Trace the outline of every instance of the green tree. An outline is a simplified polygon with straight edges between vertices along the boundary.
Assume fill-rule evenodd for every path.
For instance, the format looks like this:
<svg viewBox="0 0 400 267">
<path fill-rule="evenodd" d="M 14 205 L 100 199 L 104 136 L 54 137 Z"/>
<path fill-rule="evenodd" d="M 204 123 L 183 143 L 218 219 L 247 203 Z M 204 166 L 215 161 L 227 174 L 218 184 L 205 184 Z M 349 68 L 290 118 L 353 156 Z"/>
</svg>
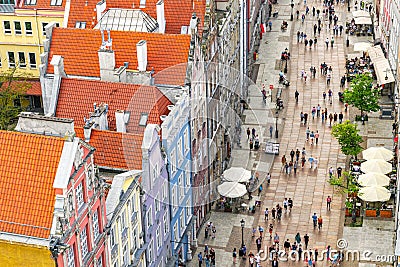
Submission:
<svg viewBox="0 0 400 267">
<path fill-rule="evenodd" d="M 373 81 L 371 75 L 363 74 L 357 74 L 352 80 L 350 84 L 350 89 L 346 89 L 344 92 L 344 102 L 345 102 L 357 108 L 361 111 L 361 116 L 363 116 L 363 112 L 370 112 L 372 111 L 377 112 L 380 108 L 378 101 L 379 101 L 379 93 L 380 93 L 379 89 L 374 89 L 372 83 Z"/>
<path fill-rule="evenodd" d="M 20 104 L 20 99 L 26 95 L 26 91 L 30 86 L 30 84 L 26 82 L 26 77 L 22 76 L 17 76 L 17 67 L 1 74 L 0 75 L 0 130 L 9 130 L 13 128 L 13 124 L 17 118 L 19 113 L 24 110 L 23 109 Z"/>
<path fill-rule="evenodd" d="M 341 151 L 346 155 L 350 155 L 356 157 L 357 159 L 357 155 L 364 149 L 360 145 L 363 141 L 362 137 L 358 133 L 359 131 L 356 124 L 353 124 L 348 120 L 340 124 L 333 125 L 331 134 L 337 139 L 341 147 Z"/>
<path fill-rule="evenodd" d="M 356 221 L 356 211 L 357 207 L 356 205 L 357 201 L 357 197 L 353 196 L 356 192 L 357 194 L 360 189 L 355 180 L 354 176 L 352 176 L 350 172 L 348 172 L 344 171 L 341 177 L 338 177 L 332 176 L 328 181 L 330 185 L 334 186 L 334 188 L 338 190 L 338 192 L 346 196 L 347 196 L 345 204 L 347 209 L 349 210 L 352 215 L 352 222 L 355 223 Z"/>
</svg>

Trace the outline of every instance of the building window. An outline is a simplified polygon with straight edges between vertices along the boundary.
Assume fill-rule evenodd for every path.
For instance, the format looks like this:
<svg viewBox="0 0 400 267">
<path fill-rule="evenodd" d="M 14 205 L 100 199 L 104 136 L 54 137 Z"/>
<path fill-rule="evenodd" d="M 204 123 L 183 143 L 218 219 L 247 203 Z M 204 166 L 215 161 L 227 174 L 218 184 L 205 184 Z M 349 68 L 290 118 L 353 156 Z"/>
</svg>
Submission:
<svg viewBox="0 0 400 267">
<path fill-rule="evenodd" d="M 177 143 L 178 151 L 178 161 L 179 165 L 181 164 L 183 159 L 182 144 L 182 140 L 180 137 Z"/>
<path fill-rule="evenodd" d="M 25 34 L 28 35 L 32 35 L 32 23 L 30 22 L 25 22 Z"/>
<path fill-rule="evenodd" d="M 76 197 L 78 206 L 78 210 L 80 210 L 80 208 L 84 205 L 84 201 L 83 186 L 83 182 L 82 182 L 77 186 L 76 191 Z"/>
<path fill-rule="evenodd" d="M 103 258 L 102 253 L 99 258 L 97 260 L 97 264 L 94 266 L 99 267 L 103 267 Z"/>
<path fill-rule="evenodd" d="M 75 28 L 79 28 L 84 29 L 86 28 L 86 22 L 83 22 L 77 21 L 75 25 Z"/>
<path fill-rule="evenodd" d="M 110 238 L 111 250 L 116 243 L 115 234 L 115 230 L 113 227 L 110 231 Z"/>
<path fill-rule="evenodd" d="M 167 215 L 166 212 L 163 216 L 164 228 L 164 235 L 166 235 L 169 231 L 168 225 L 167 222 Z"/>
<path fill-rule="evenodd" d="M 170 183 L 164 182 L 162 190 L 162 197 L 161 202 L 162 200 L 165 204 L 166 202 L 167 192 L 169 184 Z"/>
<path fill-rule="evenodd" d="M 182 233 L 185 225 L 185 224 L 183 211 L 182 211 L 179 218 L 180 222 L 180 230 Z"/>
<path fill-rule="evenodd" d="M 25 0 L 25 5 L 36 5 L 37 1 L 38 0 Z"/>
<path fill-rule="evenodd" d="M 15 34 L 17 35 L 21 35 L 22 34 L 22 30 L 21 23 L 18 21 L 14 21 Z"/>
<path fill-rule="evenodd" d="M 155 164 L 155 166 L 153 166 L 153 175 L 152 180 L 153 182 L 158 178 L 159 174 L 158 164 Z"/>
<path fill-rule="evenodd" d="M 124 210 L 121 215 L 121 230 L 124 230 L 126 227 L 126 213 Z"/>
<path fill-rule="evenodd" d="M 147 113 L 141 113 L 141 114 L 139 122 L 139 126 L 146 126 L 147 124 L 147 122 L 149 114 Z"/>
<path fill-rule="evenodd" d="M 153 251 L 153 241 L 151 241 L 148 247 L 148 259 L 149 263 L 152 263 L 153 261 L 153 256 L 154 258 Z"/>
<path fill-rule="evenodd" d="M 162 239 L 160 235 L 160 227 L 159 225 L 156 231 L 156 235 L 157 247 L 157 252 L 158 250 L 162 245 Z"/>
<path fill-rule="evenodd" d="M 99 229 L 99 221 L 98 210 L 96 210 L 93 214 L 92 218 L 93 226 L 93 232 L 94 240 L 96 240 L 100 234 Z"/>
<path fill-rule="evenodd" d="M 87 234 L 86 227 L 85 225 L 79 235 L 80 241 L 81 246 L 82 258 L 85 258 L 89 251 L 88 246 Z"/>
<path fill-rule="evenodd" d="M 176 187 L 177 187 L 176 184 L 174 184 L 172 190 L 172 196 L 171 194 L 172 201 L 172 205 L 174 213 L 176 209 L 176 194 L 177 194 L 176 190 L 177 192 Z"/>
<path fill-rule="evenodd" d="M 62 0 L 51 0 L 51 1 L 50 5 L 53 6 L 61 6 L 62 4 Z"/>
<path fill-rule="evenodd" d="M 147 213 L 147 227 L 150 227 L 153 223 L 152 212 L 152 208 L 150 207 Z"/>
<path fill-rule="evenodd" d="M 10 34 L 12 33 L 10 21 L 3 21 L 4 34 Z"/>
<path fill-rule="evenodd" d="M 183 172 L 182 172 L 179 177 L 178 179 L 179 195 L 179 199 L 181 200 L 184 196 L 184 188 L 183 179 L 182 175 L 183 177 Z"/>
<path fill-rule="evenodd" d="M 175 150 L 174 148 L 171 152 L 170 157 L 171 155 L 170 163 L 172 176 L 175 173 L 176 169 L 176 155 Z"/>
<path fill-rule="evenodd" d="M 74 249 L 74 245 L 70 245 L 72 246 L 68 249 L 67 256 L 67 266 L 70 267 L 75 267 L 75 260 Z"/>
<path fill-rule="evenodd" d="M 15 56 L 14 52 L 8 52 L 8 67 L 10 68 L 14 68 L 15 66 Z"/>
<path fill-rule="evenodd" d="M 36 54 L 31 52 L 29 54 L 29 60 L 30 68 L 32 69 L 36 69 L 37 66 L 36 61 Z"/>
<path fill-rule="evenodd" d="M 184 141 L 184 145 L 185 155 L 188 152 L 189 148 L 189 142 L 188 133 L 188 129 L 185 129 L 184 134 L 184 138 L 183 143 Z"/>
<path fill-rule="evenodd" d="M 156 212 L 160 211 L 160 204 L 159 195 L 157 195 L 155 199 L 155 210 Z"/>
<path fill-rule="evenodd" d="M 18 52 L 19 66 L 19 67 L 24 68 L 26 68 L 26 66 L 25 53 L 23 52 Z"/>
<path fill-rule="evenodd" d="M 42 28 L 43 36 L 47 36 L 46 35 L 45 27 L 49 24 L 47 23 L 42 23 Z"/>
<path fill-rule="evenodd" d="M 137 229 L 135 228 L 132 232 L 132 247 L 133 251 L 135 251 L 137 247 Z"/>
<path fill-rule="evenodd" d="M 128 247 L 126 244 L 123 248 L 123 266 L 128 266 L 129 264 L 129 254 Z"/>
<path fill-rule="evenodd" d="M 190 172 L 186 172 L 185 174 L 186 182 L 186 189 L 189 190 L 191 186 L 191 183 L 190 174 L 191 176 Z"/>
<path fill-rule="evenodd" d="M 191 214 L 191 209 L 189 201 L 189 199 L 186 203 L 186 220 L 189 221 Z"/>
<path fill-rule="evenodd" d="M 178 237 L 179 236 L 178 231 L 177 223 L 175 223 L 173 227 L 174 239 L 174 241 L 177 241 L 179 240 Z M 175 242 L 174 246 L 175 248 L 178 244 Z"/>
</svg>

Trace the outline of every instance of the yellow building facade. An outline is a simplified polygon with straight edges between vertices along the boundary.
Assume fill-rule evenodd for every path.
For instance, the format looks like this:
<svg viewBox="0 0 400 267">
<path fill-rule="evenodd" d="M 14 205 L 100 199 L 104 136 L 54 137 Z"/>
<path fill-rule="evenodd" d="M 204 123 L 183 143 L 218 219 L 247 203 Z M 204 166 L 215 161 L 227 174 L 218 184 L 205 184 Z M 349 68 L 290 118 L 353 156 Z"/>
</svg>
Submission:
<svg viewBox="0 0 400 267">
<path fill-rule="evenodd" d="M 36 267 L 44 267 L 55 266 L 55 262 L 51 257 L 51 253 L 47 247 L 29 246 L 25 244 L 15 243 L 11 243 L 4 241 L 0 241 L 0 267 L 13 266 Z"/>
<path fill-rule="evenodd" d="M 8 6 L 5 12 L 0 13 L 0 21 L 1 25 L 0 38 L 0 72 L 4 72 L 16 67 L 18 68 L 17 74 L 23 74 L 34 78 L 39 77 L 40 54 L 43 54 L 43 42 L 46 38 L 45 33 L 45 26 L 51 22 L 55 22 L 57 26 L 63 26 L 64 14 L 64 8 L 55 6 L 51 9 L 47 9 L 37 8 L 33 5 L 24 5 L 23 8 L 16 8 L 11 5 L 0 4 L 0 9 L 5 6 Z M 36 3 L 36 0 L 24 0 L 24 3 Z M 45 2 L 50 4 L 50 0 Z M 52 2 L 59 3 L 54 0 Z"/>
</svg>

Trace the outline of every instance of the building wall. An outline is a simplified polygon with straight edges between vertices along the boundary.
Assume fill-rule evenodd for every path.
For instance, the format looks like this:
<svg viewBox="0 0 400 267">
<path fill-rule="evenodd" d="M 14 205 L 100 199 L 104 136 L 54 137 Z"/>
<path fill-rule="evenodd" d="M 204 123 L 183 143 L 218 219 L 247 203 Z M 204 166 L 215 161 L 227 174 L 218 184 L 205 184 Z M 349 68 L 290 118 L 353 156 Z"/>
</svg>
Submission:
<svg viewBox="0 0 400 267">
<path fill-rule="evenodd" d="M 171 254 L 170 229 L 171 231 L 168 205 L 169 201 L 168 182 L 168 175 L 161 149 L 159 133 L 159 126 L 150 124 L 146 128 L 143 139 L 142 150 L 143 155 L 142 162 L 143 175 L 142 182 L 144 193 L 142 200 L 144 239 L 146 251 L 147 266 L 152 267 L 161 267 L 165 266 Z"/>
<path fill-rule="evenodd" d="M 143 230 L 141 220 L 142 216 L 140 204 L 140 194 L 141 190 L 139 186 L 138 177 L 131 177 L 125 181 L 122 189 L 123 195 L 119 198 L 120 200 L 113 215 L 109 225 L 110 231 L 107 239 L 109 250 L 108 266 L 126 266 L 136 261 L 140 262 L 137 266 L 146 266 L 144 257 L 137 259 L 135 258 L 139 250 L 143 244 L 141 234 Z"/>
<path fill-rule="evenodd" d="M 10 61 L 8 52 L 14 52 L 15 58 L 15 63 L 19 66 L 20 72 L 33 77 L 39 77 L 40 54 L 43 53 L 43 40 L 45 40 L 45 35 L 44 26 L 51 22 L 55 22 L 62 27 L 64 10 L 45 10 L 23 9 L 16 9 L 14 13 L 0 13 L 0 56 L 1 60 L 0 73 L 9 70 L 13 65 Z M 26 66 L 20 63 L 18 52 L 24 53 Z M 21 29 L 20 34 L 16 28 L 15 22 L 20 22 Z M 10 29 L 5 29 L 5 24 L 8 21 L 10 25 Z M 27 27 L 30 22 L 31 30 Z M 30 60 L 31 55 L 32 60 Z M 34 56 L 35 61 L 33 61 Z"/>
<path fill-rule="evenodd" d="M 62 197 L 65 197 L 65 223 L 61 224 L 53 237 L 61 234 L 61 242 L 70 246 L 57 258 L 58 266 L 71 266 L 72 262 L 77 266 L 105 266 L 106 255 L 105 252 L 105 237 L 104 230 L 106 223 L 105 201 L 103 188 L 95 173 L 93 158 L 93 149 L 82 141 L 79 141 L 78 150 L 76 153 L 72 171 L 67 188 L 63 189 Z"/>
<path fill-rule="evenodd" d="M 50 252 L 47 247 L 43 247 L 31 246 L 25 244 L 11 243 L 3 241 L 0 241 L 0 265 L 3 266 L 40 266 L 45 267 L 50 266 L 54 266 L 54 261 L 51 257 Z"/>
<path fill-rule="evenodd" d="M 189 117 L 189 97 L 185 92 L 162 124 L 162 141 L 164 153 L 168 163 L 167 168 L 169 175 L 169 193 L 171 197 L 169 205 L 171 228 L 171 239 L 174 256 L 173 261 L 176 261 L 176 257 L 183 261 L 191 260 L 189 241 L 193 232 L 191 228 L 192 208 L 192 189 L 191 156 L 191 143 Z"/>
</svg>

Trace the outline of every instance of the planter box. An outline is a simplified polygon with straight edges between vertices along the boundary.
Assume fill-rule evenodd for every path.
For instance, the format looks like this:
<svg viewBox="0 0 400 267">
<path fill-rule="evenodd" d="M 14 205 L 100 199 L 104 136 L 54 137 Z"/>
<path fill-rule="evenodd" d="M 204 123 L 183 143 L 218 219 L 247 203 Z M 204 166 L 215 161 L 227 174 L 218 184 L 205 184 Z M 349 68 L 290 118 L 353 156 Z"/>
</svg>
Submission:
<svg viewBox="0 0 400 267">
<path fill-rule="evenodd" d="M 374 208 L 373 210 L 366 210 L 365 212 L 365 216 L 368 217 L 375 217 L 377 216 L 377 212 Z"/>
<path fill-rule="evenodd" d="M 351 217 L 352 215 L 348 208 L 346 208 L 345 213 L 346 218 L 347 217 Z M 360 211 L 358 208 L 356 211 L 356 217 L 360 217 Z"/>
<path fill-rule="evenodd" d="M 387 218 L 391 218 L 393 216 L 392 211 L 393 210 L 380 210 L 380 217 Z"/>
</svg>

